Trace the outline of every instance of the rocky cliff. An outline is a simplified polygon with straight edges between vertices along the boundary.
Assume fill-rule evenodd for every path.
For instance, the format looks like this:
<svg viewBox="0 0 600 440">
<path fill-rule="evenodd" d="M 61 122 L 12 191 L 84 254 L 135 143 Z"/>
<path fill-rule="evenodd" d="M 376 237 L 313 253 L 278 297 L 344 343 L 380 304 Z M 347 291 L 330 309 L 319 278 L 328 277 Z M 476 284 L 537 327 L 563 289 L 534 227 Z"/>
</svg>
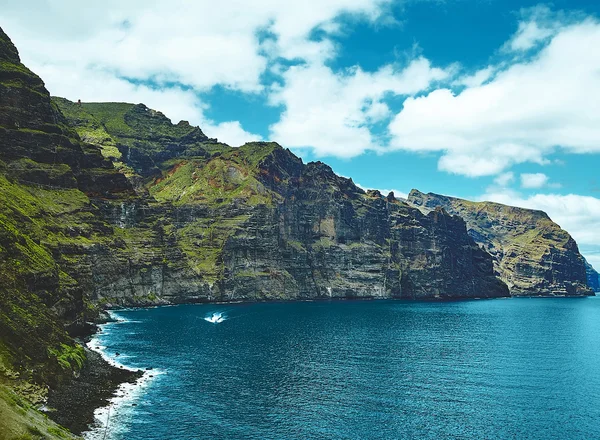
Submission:
<svg viewBox="0 0 600 440">
<path fill-rule="evenodd" d="M 0 438 L 69 438 L 69 433 L 35 411 L 34 406 L 44 403 L 50 394 L 89 368 L 85 349 L 72 338 L 90 330 L 89 320 L 97 316 L 97 308 L 90 299 L 87 286 L 79 281 L 79 262 L 96 243 L 102 242 L 111 228 L 103 219 L 94 201 L 125 199 L 136 194 L 129 182 L 95 146 L 82 142 L 53 103 L 41 80 L 21 63 L 16 49 L 0 28 L 0 429 Z M 106 398 L 111 393 L 109 389 L 94 395 Z"/>
<path fill-rule="evenodd" d="M 453 214 L 461 216 L 466 222 L 469 234 L 493 256 L 496 274 L 509 286 L 512 296 L 573 296 L 592 295 L 592 290 L 587 286 L 585 261 L 579 252 L 577 245 L 571 236 L 550 219 L 545 212 L 507 206 L 490 202 L 471 202 L 466 200 L 429 193 L 425 194 L 413 189 L 409 194 L 408 203 L 426 212 L 436 209 L 442 208 Z"/>
<path fill-rule="evenodd" d="M 103 214 L 115 227 L 120 246 L 98 247 L 90 253 L 88 269 L 93 278 L 94 300 L 112 304 L 135 304 L 151 302 L 211 301 L 367 297 L 428 298 L 491 297 L 506 295 L 505 287 L 493 277 L 491 259 L 468 237 L 463 221 L 441 211 L 425 215 L 392 197 L 386 198 L 375 192 L 365 193 L 349 180 L 335 175 L 327 165 L 320 163 L 303 164 L 301 160 L 275 143 L 251 143 L 238 148 L 232 148 L 205 137 L 200 130 L 183 123 L 171 125 L 164 116 L 141 105 L 131 105 L 122 113 L 106 111 L 117 104 L 74 104 L 62 99 L 55 100 L 83 138 L 90 139 L 98 121 L 104 133 L 97 144 L 105 150 L 116 149 L 113 156 L 117 165 L 128 168 L 141 196 L 137 201 L 123 205 L 115 213 L 113 204 Z M 146 128 L 137 132 L 135 127 L 151 127 L 155 123 L 162 128 L 160 141 Z M 155 147 L 159 141 L 169 146 L 165 149 Z"/>
<path fill-rule="evenodd" d="M 590 288 L 595 292 L 600 292 L 600 275 L 586 260 L 585 262 L 587 279 L 587 283 Z"/>
</svg>

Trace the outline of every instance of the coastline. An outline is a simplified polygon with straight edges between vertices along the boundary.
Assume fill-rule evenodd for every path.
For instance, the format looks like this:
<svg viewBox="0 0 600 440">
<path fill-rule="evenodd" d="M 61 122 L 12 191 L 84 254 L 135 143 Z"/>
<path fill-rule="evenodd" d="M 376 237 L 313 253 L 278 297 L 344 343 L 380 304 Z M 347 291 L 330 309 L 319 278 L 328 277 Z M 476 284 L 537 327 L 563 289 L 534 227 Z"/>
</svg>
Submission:
<svg viewBox="0 0 600 440">
<path fill-rule="evenodd" d="M 118 315 L 113 311 L 106 311 L 110 318 L 108 322 L 99 325 L 99 330 L 85 343 L 88 349 L 100 355 L 105 362 L 121 371 L 128 371 L 137 375 L 135 381 L 127 381 L 120 384 L 105 405 L 95 408 L 93 413 L 94 421 L 86 430 L 81 433 L 85 440 L 91 440 L 111 438 L 110 434 L 118 427 L 114 425 L 114 417 L 119 418 L 125 408 L 135 406 L 135 402 L 143 393 L 144 388 L 148 386 L 161 371 L 155 370 L 149 367 L 145 369 L 139 369 L 128 366 L 118 361 L 117 357 L 109 355 L 106 351 L 107 347 L 102 344 L 102 336 L 106 333 L 106 329 L 112 326 L 126 324 L 130 322 Z"/>
<path fill-rule="evenodd" d="M 102 421 L 97 418 L 103 416 L 103 409 L 115 405 L 115 400 L 131 393 L 130 389 L 134 389 L 138 383 L 144 376 L 144 371 L 127 367 L 110 358 L 97 343 L 97 337 L 102 334 L 103 328 L 114 323 L 108 322 L 98 325 L 96 332 L 88 337 L 88 341 L 84 345 L 87 361 L 79 375 L 63 383 L 50 391 L 47 405 L 55 411 L 51 416 L 53 420 L 65 427 L 75 434 L 88 438 L 88 432 L 103 426 Z M 104 421 L 107 416 L 104 412 Z"/>
<path fill-rule="evenodd" d="M 191 303 L 143 304 L 104 310 L 105 318 L 97 327 L 97 331 L 87 337 L 84 346 L 89 363 L 81 372 L 80 376 L 69 381 L 50 393 L 48 404 L 57 411 L 51 417 L 77 435 L 81 435 L 86 440 L 104 439 L 108 424 L 108 434 L 114 426 L 111 421 L 115 415 L 127 407 L 135 406 L 134 401 L 142 396 L 144 389 L 162 372 L 151 368 L 147 369 L 134 368 L 118 361 L 116 357 L 109 355 L 101 340 L 107 328 L 117 325 L 127 324 L 127 320 L 119 316 L 118 312 L 123 310 L 168 307 L 193 304 L 198 305 L 230 305 L 259 303 L 302 302 L 375 301 L 382 300 L 412 303 L 416 302 L 435 303 L 473 301 L 499 299 L 586 298 L 591 296 L 522 296 L 491 298 L 482 297 L 478 298 L 424 299 L 419 300 L 411 299 L 368 297 L 349 298 L 345 297 L 331 298 L 301 298 L 290 300 L 238 301 L 220 301 Z"/>
</svg>

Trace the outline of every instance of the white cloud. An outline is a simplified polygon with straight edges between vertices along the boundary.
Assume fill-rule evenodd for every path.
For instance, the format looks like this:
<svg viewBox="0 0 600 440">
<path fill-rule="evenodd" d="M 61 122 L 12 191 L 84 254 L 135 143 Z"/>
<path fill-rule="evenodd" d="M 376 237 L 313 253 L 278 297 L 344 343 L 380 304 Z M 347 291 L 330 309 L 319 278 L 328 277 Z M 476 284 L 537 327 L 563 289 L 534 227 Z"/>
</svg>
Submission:
<svg viewBox="0 0 600 440">
<path fill-rule="evenodd" d="M 260 78 L 275 57 L 296 58 L 309 62 L 322 62 L 335 54 L 335 47 L 328 39 L 318 42 L 308 40 L 311 31 L 320 26 L 331 31 L 339 31 L 341 25 L 335 21 L 341 13 L 371 21 L 379 19 L 391 0 L 309 0 L 298 3 L 282 2 L 278 0 L 256 0 L 250 3 L 239 0 L 222 0 L 217 4 L 206 0 L 190 2 L 185 0 L 127 1 L 108 0 L 97 4 L 64 0 L 49 2 L 20 1 L 2 5 L 2 26 L 18 47 L 24 63 L 43 76 L 50 93 L 74 100 L 117 101 L 141 101 L 175 119 L 192 120 L 201 123 L 209 136 L 220 135 L 224 140 L 231 139 L 237 144 L 241 135 L 256 139 L 256 135 L 246 134 L 238 122 L 233 121 L 218 125 L 202 116 L 208 105 L 199 100 L 198 95 L 216 85 L 248 93 L 256 93 L 265 90 Z M 267 30 L 271 37 L 263 41 L 259 36 L 261 30 Z"/>
<path fill-rule="evenodd" d="M 261 136 L 245 131 L 238 121 L 230 121 L 216 124 L 212 123 L 206 123 L 202 125 L 204 133 L 210 133 L 211 137 L 215 137 L 233 147 L 238 147 L 247 142 L 262 140 Z"/>
<path fill-rule="evenodd" d="M 542 173 L 524 173 L 520 175 L 521 183 L 521 187 L 530 189 L 535 188 L 540 188 L 544 186 L 548 183 L 548 176 Z"/>
<path fill-rule="evenodd" d="M 547 213 L 550 218 L 571 234 L 578 244 L 582 253 L 596 268 L 600 270 L 600 221 L 600 199 L 594 197 L 571 194 L 567 195 L 549 194 L 536 194 L 526 198 L 519 197 L 512 192 L 498 192 L 484 194 L 479 200 L 487 200 L 518 207 L 541 210 Z"/>
<path fill-rule="evenodd" d="M 469 87 L 477 87 L 481 85 L 487 81 L 491 78 L 494 72 L 494 68 L 490 66 L 477 71 L 473 74 L 464 76 L 460 78 L 455 81 L 455 85 L 461 85 Z"/>
<path fill-rule="evenodd" d="M 521 20 L 517 31 L 513 37 L 505 45 L 503 49 L 507 51 L 520 52 L 530 50 L 546 40 L 550 37 L 556 34 L 561 25 L 561 21 L 567 20 L 563 13 L 554 13 L 547 5 L 540 5 L 530 8 L 521 9 Z"/>
<path fill-rule="evenodd" d="M 519 29 L 517 35 L 511 40 L 510 45 L 511 50 L 516 51 L 521 51 L 530 49 L 536 45 L 536 44 L 553 35 L 553 30 L 551 29 L 540 27 L 538 23 L 534 22 L 529 22 L 525 23 L 520 23 Z"/>
<path fill-rule="evenodd" d="M 514 173 L 512 172 L 507 172 L 497 176 L 494 180 L 495 184 L 501 187 L 505 187 L 507 186 L 514 181 Z"/>
<path fill-rule="evenodd" d="M 557 149 L 573 153 L 600 153 L 600 50 L 600 23 L 591 18 L 556 29 L 554 37 L 533 58 L 489 67 L 496 72 L 494 78 L 479 86 L 476 81 L 458 94 L 443 87 L 424 96 L 406 99 L 403 110 L 390 122 L 391 148 L 412 151 L 436 151 L 442 154 L 438 169 L 470 176 L 496 175 L 516 164 L 526 162 L 548 164 L 546 156 Z"/>
<path fill-rule="evenodd" d="M 250 3 L 237 0 L 222 0 L 216 8 L 214 2 L 204 1 L 189 2 L 184 0 L 133 1 L 123 2 L 112 0 L 93 6 L 72 0 L 58 2 L 20 2 L 3 9 L 3 24 L 20 49 L 26 62 L 37 64 L 46 63 L 85 69 L 93 66 L 124 76 L 139 78 L 156 78 L 180 82 L 201 89 L 220 84 L 239 90 L 254 91 L 262 89 L 260 76 L 266 67 L 267 60 L 261 49 L 257 32 L 265 28 L 275 37 L 277 54 L 289 58 L 307 58 L 318 48 L 307 38 L 314 28 L 331 22 L 342 13 L 358 15 L 369 20 L 376 20 L 384 9 L 387 0 L 332 0 L 325 2 L 314 0 L 297 4 L 287 3 L 276 0 L 257 0 Z"/>
<path fill-rule="evenodd" d="M 352 157 L 360 154 L 366 150 L 383 150 L 383 144 L 371 133 L 370 124 L 383 120 L 389 115 L 389 108 L 381 100 L 387 92 L 396 95 L 411 95 L 427 89 L 433 82 L 448 78 L 449 71 L 433 67 L 427 59 L 421 57 L 414 60 L 402 69 L 387 65 L 372 73 L 363 71 L 358 67 L 336 74 L 328 67 L 319 63 L 292 67 L 283 74 L 285 86 L 276 88 L 271 95 L 271 102 L 276 105 L 284 105 L 285 109 L 279 121 L 270 127 L 272 139 L 292 148 L 312 148 L 318 156 L 331 155 L 342 157 Z"/>
</svg>

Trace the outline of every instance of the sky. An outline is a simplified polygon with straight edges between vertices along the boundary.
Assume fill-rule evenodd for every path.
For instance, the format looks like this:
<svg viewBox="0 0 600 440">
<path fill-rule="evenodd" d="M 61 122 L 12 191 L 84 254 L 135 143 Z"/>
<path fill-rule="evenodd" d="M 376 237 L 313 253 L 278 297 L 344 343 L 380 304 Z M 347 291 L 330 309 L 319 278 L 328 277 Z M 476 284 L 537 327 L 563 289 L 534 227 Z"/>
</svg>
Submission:
<svg viewBox="0 0 600 440">
<path fill-rule="evenodd" d="M 162 0 L 85 2 L 69 0 L 0 0 L 0 25 L 18 47 L 24 63 L 43 78 L 51 94 L 85 102 L 113 101 L 143 103 L 166 114 L 175 123 L 183 119 L 200 126 L 207 135 L 236 147 L 252 140 L 273 140 L 288 148 L 306 161 L 321 160 L 362 186 L 405 196 L 412 188 L 475 200 L 488 200 L 547 211 L 551 218 L 573 235 L 586 259 L 600 271 L 600 34 L 600 3 L 596 0 L 555 0 L 551 3 L 510 0 L 305 0 L 296 3 L 277 0 L 238 0 L 204 1 Z"/>
</svg>

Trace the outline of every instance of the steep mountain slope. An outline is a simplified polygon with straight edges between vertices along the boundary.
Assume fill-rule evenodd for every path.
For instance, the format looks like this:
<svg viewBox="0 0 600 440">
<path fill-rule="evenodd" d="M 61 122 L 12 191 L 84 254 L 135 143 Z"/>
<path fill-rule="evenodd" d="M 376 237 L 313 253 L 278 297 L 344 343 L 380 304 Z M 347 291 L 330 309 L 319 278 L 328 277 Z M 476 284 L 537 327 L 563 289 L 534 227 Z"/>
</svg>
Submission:
<svg viewBox="0 0 600 440">
<path fill-rule="evenodd" d="M 595 292 L 600 292 L 600 274 L 586 261 L 585 261 L 587 281 L 588 286 Z"/>
<path fill-rule="evenodd" d="M 336 176 L 329 167 L 321 163 L 303 164 L 301 160 L 275 143 L 251 143 L 234 149 L 203 136 L 198 128 L 191 128 L 185 123 L 167 126 L 164 116 L 141 105 L 131 106 L 124 112 L 109 112 L 116 104 L 75 104 L 62 99 L 54 99 L 83 137 L 89 139 L 99 126 L 110 138 L 103 135 L 99 145 L 106 149 L 116 146 L 125 164 L 138 176 L 145 177 L 145 188 L 152 197 L 143 211 L 132 204 L 125 234 L 131 237 L 148 237 L 145 243 L 126 242 L 129 247 L 152 249 L 141 260 L 132 262 L 126 272 L 138 274 L 125 285 L 117 280 L 127 280 L 124 273 L 111 273 L 124 267 L 98 255 L 92 270 L 107 270 L 95 278 L 107 281 L 98 288 L 99 295 L 110 303 L 129 303 L 134 298 L 155 298 L 170 301 L 186 298 L 196 300 L 250 300 L 340 297 L 448 298 L 501 296 L 506 294 L 505 288 L 493 278 L 489 257 L 467 237 L 463 221 L 440 211 L 427 216 L 392 197 L 386 199 L 376 192 L 365 193 L 349 180 Z M 159 125 L 165 148 L 157 148 L 155 139 L 146 129 L 136 132 L 136 127 L 150 127 Z"/>
<path fill-rule="evenodd" d="M 104 199 L 132 196 L 134 192 L 125 177 L 116 171 L 110 161 L 103 158 L 98 148 L 82 142 L 52 102 L 41 80 L 21 63 L 16 49 L 0 28 L 0 389 L 0 412 L 7 434 L 32 438 L 63 435 L 63 431 L 43 417 L 31 413 L 33 405 L 44 402 L 51 393 L 86 369 L 85 349 L 70 337 L 89 331 L 87 322 L 97 314 L 85 286 L 78 281 L 76 266 L 89 247 L 104 240 L 104 232 L 110 228 L 101 218 L 92 200 L 100 196 Z"/>
<path fill-rule="evenodd" d="M 593 294 L 587 284 L 585 262 L 579 251 L 576 243 L 570 235 L 551 220 L 544 212 L 507 206 L 490 202 L 474 202 L 430 193 L 425 194 L 413 189 L 408 197 L 408 203 L 427 212 L 441 207 L 453 214 L 459 215 L 465 219 L 470 235 L 493 256 L 495 269 L 501 279 L 507 283 L 513 296 L 524 295 L 573 296 Z"/>
</svg>

